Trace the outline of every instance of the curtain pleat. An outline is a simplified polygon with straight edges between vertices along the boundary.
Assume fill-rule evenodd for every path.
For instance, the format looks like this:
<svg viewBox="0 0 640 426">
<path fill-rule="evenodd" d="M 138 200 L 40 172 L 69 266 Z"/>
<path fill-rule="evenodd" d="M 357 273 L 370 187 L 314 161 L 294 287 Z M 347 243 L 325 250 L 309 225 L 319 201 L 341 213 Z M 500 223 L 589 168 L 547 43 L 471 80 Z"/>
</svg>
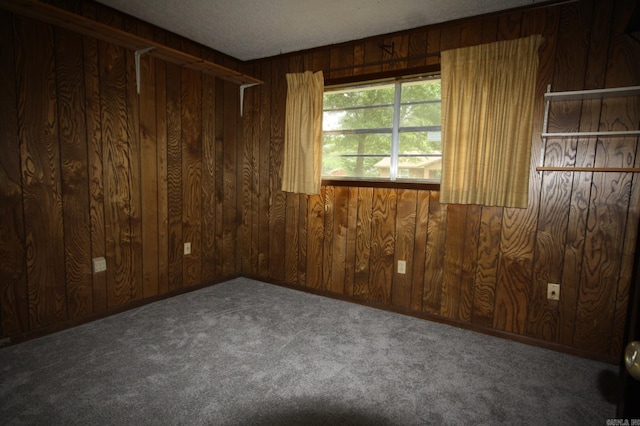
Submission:
<svg viewBox="0 0 640 426">
<path fill-rule="evenodd" d="M 304 73 L 290 73 L 286 75 L 288 89 L 286 103 L 286 118 L 283 166 L 282 190 L 288 192 L 312 194 L 319 194 L 321 183 L 322 127 L 322 117 L 324 86 L 323 72 L 314 73 L 309 71 Z"/>
<path fill-rule="evenodd" d="M 528 203 L 528 195 L 531 142 L 538 62 L 538 50 L 543 40 L 541 34 L 524 38 L 444 51 L 441 55 L 443 161 L 440 199 L 442 203 L 472 204 L 526 208 Z"/>
</svg>

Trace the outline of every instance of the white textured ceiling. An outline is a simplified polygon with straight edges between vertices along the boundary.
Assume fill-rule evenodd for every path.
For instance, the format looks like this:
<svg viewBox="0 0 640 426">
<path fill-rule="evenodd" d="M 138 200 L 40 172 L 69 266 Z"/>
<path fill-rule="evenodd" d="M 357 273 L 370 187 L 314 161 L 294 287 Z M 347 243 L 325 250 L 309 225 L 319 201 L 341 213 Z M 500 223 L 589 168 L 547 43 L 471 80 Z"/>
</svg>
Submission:
<svg viewBox="0 0 640 426">
<path fill-rule="evenodd" d="M 250 60 L 374 36 L 501 10 L 538 3 L 547 0 L 98 0 L 99 2 L 190 39 L 241 60 Z"/>
</svg>

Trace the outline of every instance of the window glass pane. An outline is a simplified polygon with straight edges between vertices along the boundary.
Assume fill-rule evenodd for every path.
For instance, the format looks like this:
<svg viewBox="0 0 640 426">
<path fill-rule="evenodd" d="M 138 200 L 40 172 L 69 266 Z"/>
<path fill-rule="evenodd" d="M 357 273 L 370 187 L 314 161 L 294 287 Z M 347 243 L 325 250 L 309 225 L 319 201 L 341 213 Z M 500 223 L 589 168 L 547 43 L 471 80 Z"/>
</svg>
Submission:
<svg viewBox="0 0 640 426">
<path fill-rule="evenodd" d="M 324 103 L 323 130 L 338 130 L 347 129 L 351 130 L 362 129 L 391 128 L 393 123 L 394 84 L 381 85 L 356 89 L 348 89 L 326 92 L 324 96 Z"/>
<path fill-rule="evenodd" d="M 419 79 L 414 81 L 390 82 L 374 85 L 326 90 L 324 97 L 323 134 L 323 177 L 388 178 L 394 175 L 401 179 L 423 180 L 428 179 L 439 180 L 441 172 L 441 148 L 440 128 L 441 122 L 440 79 Z M 397 146 L 392 143 L 394 122 L 393 117 L 397 107 L 400 117 Z M 394 174 L 390 169 L 392 156 L 397 156 L 398 168 Z M 401 90 L 399 104 L 394 106 L 396 86 Z"/>
<path fill-rule="evenodd" d="M 323 116 L 323 130 L 328 131 L 348 130 L 356 131 L 366 129 L 375 129 L 386 128 L 390 130 L 393 125 L 393 105 L 385 106 L 344 110 L 324 111 Z"/>
<path fill-rule="evenodd" d="M 402 103 L 411 102 L 418 102 L 426 100 L 433 100 L 440 101 L 441 97 L 441 84 L 439 78 L 432 78 L 428 79 L 421 79 L 413 81 L 403 82 L 402 84 L 403 88 L 402 99 Z"/>
<path fill-rule="evenodd" d="M 400 127 L 415 126 L 440 126 L 441 122 L 440 79 L 433 79 L 431 80 L 422 80 L 414 82 L 407 82 L 402 84 L 400 123 Z"/>
<path fill-rule="evenodd" d="M 441 143 L 439 131 L 420 131 L 416 132 L 400 132 L 399 139 L 398 178 L 423 179 L 439 179 L 441 175 Z"/>
<path fill-rule="evenodd" d="M 357 177 L 362 178 L 366 177 L 377 178 L 383 176 L 389 176 L 389 165 L 379 164 L 385 158 L 389 156 L 391 141 L 391 134 L 351 134 L 343 135 L 325 134 L 323 146 L 323 176 L 334 177 Z"/>
<path fill-rule="evenodd" d="M 400 119 L 398 159 L 398 177 L 410 179 L 439 179 L 441 175 L 441 139 L 440 135 L 441 123 L 440 79 L 436 79 L 407 82 L 402 84 Z"/>
</svg>

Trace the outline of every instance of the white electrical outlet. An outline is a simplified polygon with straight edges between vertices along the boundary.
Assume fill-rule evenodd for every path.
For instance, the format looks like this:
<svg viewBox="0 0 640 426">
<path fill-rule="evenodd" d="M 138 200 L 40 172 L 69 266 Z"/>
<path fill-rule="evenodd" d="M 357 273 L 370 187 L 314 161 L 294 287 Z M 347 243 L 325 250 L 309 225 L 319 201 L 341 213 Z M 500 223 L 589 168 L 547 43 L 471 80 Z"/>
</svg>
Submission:
<svg viewBox="0 0 640 426">
<path fill-rule="evenodd" d="M 191 243 L 189 242 L 185 243 L 184 244 L 184 255 L 188 255 L 191 254 Z"/>
<path fill-rule="evenodd" d="M 547 292 L 547 298 L 550 300 L 559 300 L 560 294 L 560 284 L 552 283 L 548 283 Z"/>
<path fill-rule="evenodd" d="M 406 274 L 406 261 L 402 260 L 399 260 L 398 263 L 397 268 L 397 272 L 400 274 Z"/>
<path fill-rule="evenodd" d="M 101 272 L 106 271 L 107 267 L 106 263 L 106 259 L 104 257 L 100 257 L 98 258 L 94 258 L 92 259 L 93 265 L 93 273 L 95 274 Z"/>
</svg>

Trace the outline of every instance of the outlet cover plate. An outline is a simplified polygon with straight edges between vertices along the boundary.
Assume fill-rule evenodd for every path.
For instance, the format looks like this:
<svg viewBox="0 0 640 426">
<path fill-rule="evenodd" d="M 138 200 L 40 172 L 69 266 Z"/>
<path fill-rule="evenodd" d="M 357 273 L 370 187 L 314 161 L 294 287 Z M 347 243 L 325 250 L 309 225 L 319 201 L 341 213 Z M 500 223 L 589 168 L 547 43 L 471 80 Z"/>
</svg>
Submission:
<svg viewBox="0 0 640 426">
<path fill-rule="evenodd" d="M 402 260 L 399 260 L 398 263 L 397 268 L 397 272 L 400 274 L 406 274 L 406 261 Z"/>
<path fill-rule="evenodd" d="M 99 258 L 94 258 L 92 259 L 93 265 L 93 273 L 95 274 L 101 272 L 106 271 L 107 267 L 106 263 L 106 259 L 103 257 L 97 257 Z"/>
<path fill-rule="evenodd" d="M 560 284 L 552 283 L 548 283 L 547 294 L 547 298 L 550 300 L 559 300 L 560 292 Z"/>
</svg>

